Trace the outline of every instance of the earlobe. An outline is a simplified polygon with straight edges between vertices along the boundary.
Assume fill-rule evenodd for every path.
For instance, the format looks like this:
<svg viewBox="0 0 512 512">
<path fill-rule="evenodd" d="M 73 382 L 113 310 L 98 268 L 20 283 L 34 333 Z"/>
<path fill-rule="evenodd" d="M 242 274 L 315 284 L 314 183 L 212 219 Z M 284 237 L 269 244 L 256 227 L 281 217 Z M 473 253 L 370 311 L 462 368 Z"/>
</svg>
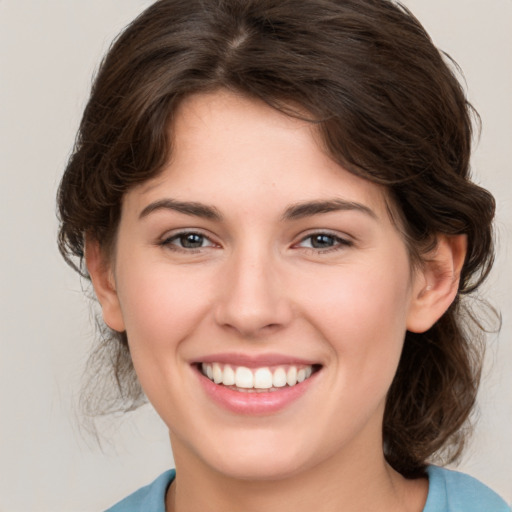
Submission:
<svg viewBox="0 0 512 512">
<path fill-rule="evenodd" d="M 87 267 L 93 286 L 94 290 L 102 309 L 103 318 L 108 327 L 116 331 L 121 332 L 125 330 L 124 322 L 117 292 L 111 266 L 105 259 L 98 242 L 94 240 L 86 238 L 85 257 Z"/>
<path fill-rule="evenodd" d="M 461 271 L 464 263 L 467 249 L 467 235 L 438 235 L 436 248 L 430 254 L 426 255 L 422 268 L 417 271 L 414 282 L 412 299 L 407 321 L 407 330 L 418 333 L 424 332 L 431 328 L 436 321 L 443 315 L 452 303 L 458 292 Z"/>
</svg>

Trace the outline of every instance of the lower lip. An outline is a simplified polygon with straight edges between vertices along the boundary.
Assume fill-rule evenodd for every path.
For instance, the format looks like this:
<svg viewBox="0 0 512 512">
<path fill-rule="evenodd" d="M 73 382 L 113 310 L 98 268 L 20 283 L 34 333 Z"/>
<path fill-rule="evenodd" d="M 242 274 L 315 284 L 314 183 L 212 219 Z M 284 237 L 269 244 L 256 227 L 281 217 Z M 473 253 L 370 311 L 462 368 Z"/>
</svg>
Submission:
<svg viewBox="0 0 512 512">
<path fill-rule="evenodd" d="M 220 406 L 234 413 L 248 415 L 262 415 L 275 413 L 285 408 L 298 399 L 309 389 L 316 379 L 318 373 L 314 373 L 311 377 L 294 386 L 286 386 L 270 392 L 249 392 L 237 391 L 225 386 L 215 384 L 198 370 L 199 379 L 203 388 L 209 397 Z"/>
</svg>

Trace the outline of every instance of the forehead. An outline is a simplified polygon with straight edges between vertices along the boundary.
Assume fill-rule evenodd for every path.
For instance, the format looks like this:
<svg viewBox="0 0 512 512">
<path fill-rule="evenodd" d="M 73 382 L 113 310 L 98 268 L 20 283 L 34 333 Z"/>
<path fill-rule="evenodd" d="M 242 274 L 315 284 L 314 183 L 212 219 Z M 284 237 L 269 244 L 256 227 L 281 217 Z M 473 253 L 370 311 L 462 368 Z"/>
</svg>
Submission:
<svg viewBox="0 0 512 512">
<path fill-rule="evenodd" d="M 258 100 L 223 90 L 210 93 L 193 95 L 185 99 L 178 108 L 169 127 L 171 145 L 170 158 L 159 175 L 136 188 L 136 196 L 142 201 L 153 200 L 163 194 L 170 194 L 178 199 L 214 202 L 218 200 L 227 206 L 226 198 L 235 195 L 239 204 L 249 205 L 255 201 L 261 206 L 273 207 L 287 201 L 296 202 L 336 196 L 348 200 L 355 200 L 370 205 L 381 213 L 386 211 L 386 189 L 345 170 L 329 156 L 323 146 L 319 131 L 313 123 L 286 115 Z"/>
</svg>

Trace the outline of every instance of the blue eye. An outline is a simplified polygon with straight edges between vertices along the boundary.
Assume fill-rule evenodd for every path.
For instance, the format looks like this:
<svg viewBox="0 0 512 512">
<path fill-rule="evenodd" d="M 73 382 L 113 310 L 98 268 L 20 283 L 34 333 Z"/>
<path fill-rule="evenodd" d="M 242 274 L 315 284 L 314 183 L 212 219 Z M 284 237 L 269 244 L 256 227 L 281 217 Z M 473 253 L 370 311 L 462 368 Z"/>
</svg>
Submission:
<svg viewBox="0 0 512 512">
<path fill-rule="evenodd" d="M 198 249 L 215 245 L 207 237 L 199 233 L 193 232 L 183 232 L 166 239 L 162 242 L 162 245 L 169 246 L 176 246 L 180 249 Z"/>
<path fill-rule="evenodd" d="M 321 249 L 329 248 L 335 245 L 336 241 L 335 237 L 329 235 L 323 234 L 317 234 L 319 235 L 314 235 L 310 237 L 311 243 L 311 247 Z"/>
<path fill-rule="evenodd" d="M 339 246 L 350 246 L 352 243 L 335 235 L 327 233 L 316 233 L 303 238 L 298 245 L 301 247 L 303 247 L 321 250 L 332 249 L 336 248 Z"/>
</svg>

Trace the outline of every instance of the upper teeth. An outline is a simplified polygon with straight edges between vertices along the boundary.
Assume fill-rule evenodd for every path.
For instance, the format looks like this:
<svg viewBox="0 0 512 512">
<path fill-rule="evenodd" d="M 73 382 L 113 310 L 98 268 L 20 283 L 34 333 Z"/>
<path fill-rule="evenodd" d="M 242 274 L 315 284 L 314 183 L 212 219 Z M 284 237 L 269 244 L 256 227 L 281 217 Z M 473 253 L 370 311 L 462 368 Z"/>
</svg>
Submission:
<svg viewBox="0 0 512 512">
<path fill-rule="evenodd" d="M 280 366 L 275 368 L 263 367 L 251 369 L 243 366 L 233 367 L 227 364 L 213 363 L 202 363 L 202 373 L 216 384 L 222 384 L 226 386 L 235 386 L 238 388 L 253 389 L 263 389 L 278 388 L 286 386 L 293 386 L 301 382 L 310 377 L 313 371 L 312 365 L 302 366 L 291 365 L 284 367 Z"/>
</svg>

